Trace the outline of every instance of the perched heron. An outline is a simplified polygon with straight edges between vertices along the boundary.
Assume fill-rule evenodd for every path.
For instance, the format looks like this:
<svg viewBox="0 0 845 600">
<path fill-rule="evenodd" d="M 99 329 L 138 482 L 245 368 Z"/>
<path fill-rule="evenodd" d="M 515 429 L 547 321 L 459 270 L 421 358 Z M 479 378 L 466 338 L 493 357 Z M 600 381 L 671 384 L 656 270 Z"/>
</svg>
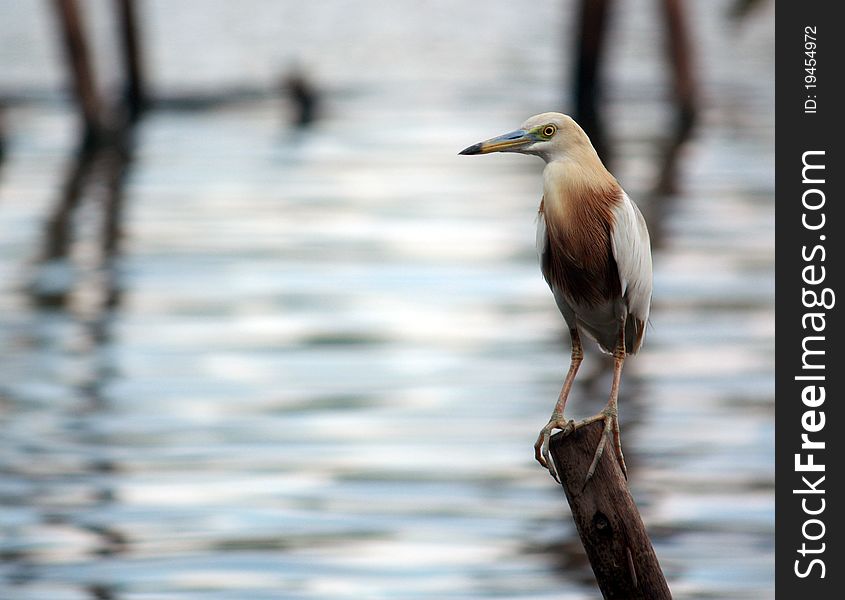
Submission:
<svg viewBox="0 0 845 600">
<path fill-rule="evenodd" d="M 534 446 L 536 460 L 561 481 L 549 453 L 549 438 L 555 429 L 571 432 L 594 421 L 603 421 L 604 430 L 586 477 L 590 480 L 607 445 L 612 443 L 623 474 L 627 473 L 621 446 L 617 404 L 621 372 L 626 355 L 636 353 L 642 344 L 649 313 L 652 291 L 652 267 L 649 234 L 642 214 L 601 161 L 586 134 L 572 118 L 564 114 L 549 112 L 530 117 L 518 130 L 472 145 L 459 153 L 464 155 L 509 152 L 537 155 L 546 161 L 543 177 L 544 194 L 539 207 L 537 242 L 542 272 L 553 293 L 555 301 L 569 328 L 571 339 L 571 363 L 550 420 L 542 429 Z M 599 414 L 577 422 L 564 419 L 564 408 L 583 355 L 580 337 L 581 332 L 593 338 L 602 350 L 614 356 L 613 380 L 608 403 Z"/>
</svg>

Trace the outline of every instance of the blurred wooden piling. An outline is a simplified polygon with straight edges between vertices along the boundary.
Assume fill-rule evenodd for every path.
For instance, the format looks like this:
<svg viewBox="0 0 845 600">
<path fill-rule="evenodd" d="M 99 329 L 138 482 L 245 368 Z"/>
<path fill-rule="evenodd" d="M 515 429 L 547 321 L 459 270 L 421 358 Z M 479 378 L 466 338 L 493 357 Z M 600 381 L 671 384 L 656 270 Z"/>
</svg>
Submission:
<svg viewBox="0 0 845 600">
<path fill-rule="evenodd" d="M 659 172 L 654 188 L 654 194 L 663 196 L 676 192 L 677 161 L 682 147 L 691 134 L 697 117 L 697 89 L 693 59 L 693 43 L 686 17 L 686 9 L 682 0 L 658 0 L 667 40 L 667 55 L 672 79 L 675 120 L 667 140 L 661 149 Z M 581 0 L 576 35 L 576 43 L 574 67 L 574 117 L 590 137 L 594 147 L 604 162 L 609 165 L 612 160 L 612 149 L 601 107 L 603 86 L 602 76 L 609 16 L 612 8 L 612 0 Z"/>
<path fill-rule="evenodd" d="M 4 118 L 3 105 L 0 101 L 0 164 L 1 166 L 5 158 L 5 141 L 4 122 Z"/>
<path fill-rule="evenodd" d="M 98 136 L 102 126 L 101 120 L 102 112 L 92 65 L 89 54 L 87 40 L 77 1 L 73 0 L 53 0 L 59 21 L 59 26 L 65 48 L 69 68 L 73 81 L 73 88 L 85 129 L 84 136 L 86 143 L 93 143 Z"/>
<path fill-rule="evenodd" d="M 605 34 L 607 27 L 607 11 L 610 0 L 581 0 L 580 7 L 576 54 L 574 86 L 575 104 L 575 118 L 589 136 L 593 145 L 601 159 L 608 165 L 610 159 L 610 150 L 600 112 L 601 92 L 602 92 L 600 72 L 603 56 Z"/>
<path fill-rule="evenodd" d="M 117 8 L 116 15 L 125 73 L 124 96 L 128 119 L 133 122 L 139 118 L 146 104 L 145 83 L 135 0 L 116 0 Z"/>
<path fill-rule="evenodd" d="M 635 600 L 672 600 L 670 592 L 638 510 L 628 489 L 626 480 L 610 448 L 602 457 L 591 480 L 585 484 L 585 477 L 603 430 L 603 422 L 595 422 L 579 429 L 569 435 L 558 433 L 552 437 L 550 447 L 578 532 L 604 599 Z"/>
<path fill-rule="evenodd" d="M 284 78 L 280 90 L 287 96 L 293 112 L 292 121 L 297 127 L 307 127 L 315 120 L 319 104 L 319 94 L 316 88 L 303 71 L 294 70 Z"/>
<path fill-rule="evenodd" d="M 39 305 L 56 306 L 65 304 L 74 285 L 74 270 L 67 264 L 73 239 L 74 216 L 86 197 L 98 202 L 102 209 L 102 225 L 100 238 L 102 277 L 103 310 L 117 306 L 120 297 L 113 264 L 119 250 L 125 178 L 133 153 L 133 129 L 145 106 L 144 82 L 137 19 L 134 0 L 115 0 L 114 4 L 124 83 L 124 92 L 114 105 L 104 101 L 98 92 L 79 3 L 75 0 L 54 0 L 58 24 L 64 44 L 70 79 L 73 83 L 74 97 L 84 125 L 74 159 L 70 164 L 54 208 L 46 223 L 42 270 L 36 273 L 30 288 Z"/>
<path fill-rule="evenodd" d="M 675 106 L 675 123 L 670 137 L 663 152 L 660 176 L 656 186 L 656 193 L 667 194 L 676 192 L 677 161 L 682 145 L 691 135 L 697 116 L 697 89 L 692 58 L 693 48 L 683 4 L 679 0 L 661 0 L 667 33 L 667 53 L 670 58 Z"/>
</svg>

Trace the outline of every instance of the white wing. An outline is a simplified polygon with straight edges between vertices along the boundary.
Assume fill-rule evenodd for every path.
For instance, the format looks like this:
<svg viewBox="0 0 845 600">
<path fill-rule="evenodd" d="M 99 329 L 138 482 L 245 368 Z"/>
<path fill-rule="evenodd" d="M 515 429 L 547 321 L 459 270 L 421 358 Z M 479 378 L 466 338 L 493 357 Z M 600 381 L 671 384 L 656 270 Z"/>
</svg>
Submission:
<svg viewBox="0 0 845 600">
<path fill-rule="evenodd" d="M 645 325 L 649 315 L 652 292 L 652 262 L 649 235 L 645 221 L 640 211 L 624 191 L 622 201 L 614 210 L 615 221 L 611 236 L 612 253 L 616 261 L 621 283 L 622 294 L 628 309 L 628 313 Z"/>
<path fill-rule="evenodd" d="M 537 220 L 536 237 L 535 241 L 537 253 L 541 259 L 546 249 L 546 244 L 547 232 L 544 214 L 538 211 Z"/>
</svg>

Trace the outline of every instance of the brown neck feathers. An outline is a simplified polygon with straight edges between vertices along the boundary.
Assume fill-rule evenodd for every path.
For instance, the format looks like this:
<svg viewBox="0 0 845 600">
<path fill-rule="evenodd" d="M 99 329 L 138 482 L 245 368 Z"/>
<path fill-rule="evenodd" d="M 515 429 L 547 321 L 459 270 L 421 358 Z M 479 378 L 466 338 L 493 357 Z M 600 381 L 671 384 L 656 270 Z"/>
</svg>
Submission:
<svg viewBox="0 0 845 600">
<path fill-rule="evenodd" d="M 587 305 L 596 305 L 620 296 L 621 286 L 616 263 L 612 251 L 610 237 L 614 221 L 614 209 L 622 199 L 622 191 L 615 180 L 601 186 L 580 186 L 559 191 L 553 210 L 545 196 L 539 207 L 546 224 L 546 237 L 542 263 L 543 275 L 552 287 L 563 292 L 575 303 Z"/>
</svg>

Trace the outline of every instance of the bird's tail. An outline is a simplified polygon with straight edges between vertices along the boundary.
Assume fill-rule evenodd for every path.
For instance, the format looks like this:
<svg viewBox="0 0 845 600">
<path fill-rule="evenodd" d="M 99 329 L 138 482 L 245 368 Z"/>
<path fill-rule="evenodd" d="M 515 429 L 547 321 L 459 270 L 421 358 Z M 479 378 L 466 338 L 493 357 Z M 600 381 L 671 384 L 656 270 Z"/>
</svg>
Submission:
<svg viewBox="0 0 845 600">
<path fill-rule="evenodd" d="M 639 351 L 644 339 L 646 325 L 645 321 L 629 315 L 625 324 L 625 342 L 627 354 L 635 354 Z"/>
</svg>

